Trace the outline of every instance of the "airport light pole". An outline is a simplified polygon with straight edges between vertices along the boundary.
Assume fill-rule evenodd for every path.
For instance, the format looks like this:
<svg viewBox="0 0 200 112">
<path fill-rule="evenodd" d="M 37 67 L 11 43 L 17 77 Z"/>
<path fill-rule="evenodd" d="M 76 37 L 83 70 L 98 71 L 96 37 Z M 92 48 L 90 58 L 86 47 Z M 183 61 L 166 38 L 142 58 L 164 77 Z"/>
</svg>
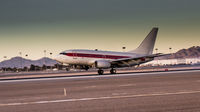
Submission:
<svg viewBox="0 0 200 112">
<path fill-rule="evenodd" d="M 44 50 L 44 64 L 46 64 L 46 50 Z"/>
<path fill-rule="evenodd" d="M 22 68 L 22 52 L 19 52 L 19 54 L 21 58 L 20 65 L 21 63 L 21 70 Z"/>
<path fill-rule="evenodd" d="M 122 47 L 123 51 L 124 53 L 126 48 L 126 47 Z"/>
<path fill-rule="evenodd" d="M 50 52 L 50 57 L 52 60 L 52 54 L 54 53 Z M 52 70 L 52 64 L 51 66 L 51 72 Z"/>
<path fill-rule="evenodd" d="M 171 51 L 172 49 L 170 46 L 169 48 L 170 56 L 172 56 L 171 52 L 172 53 Z M 169 60 L 171 60 L 170 63 L 172 66 L 172 59 Z"/>
<path fill-rule="evenodd" d="M 44 68 L 46 71 L 46 50 L 44 50 L 44 62 L 45 68 Z"/>
<path fill-rule="evenodd" d="M 157 53 L 158 49 L 158 48 L 154 49 L 156 50 L 156 55 L 158 52 Z"/>
<path fill-rule="evenodd" d="M 158 52 L 158 48 L 154 49 L 156 50 L 156 55 Z M 158 64 L 158 58 L 157 60 L 157 66 Z"/>
<path fill-rule="evenodd" d="M 7 56 L 2 57 L 4 58 L 4 62 L 6 60 Z M 6 67 L 5 65 L 5 70 L 4 70 L 6 73 Z"/>
<path fill-rule="evenodd" d="M 52 58 L 52 54 L 54 54 L 50 52 L 50 58 Z"/>
<path fill-rule="evenodd" d="M 28 59 L 28 54 L 25 55 L 26 59 Z M 27 73 L 28 71 L 28 64 L 27 66 Z"/>
<path fill-rule="evenodd" d="M 171 53 L 172 48 L 170 46 L 169 49 L 170 55 Z"/>
</svg>

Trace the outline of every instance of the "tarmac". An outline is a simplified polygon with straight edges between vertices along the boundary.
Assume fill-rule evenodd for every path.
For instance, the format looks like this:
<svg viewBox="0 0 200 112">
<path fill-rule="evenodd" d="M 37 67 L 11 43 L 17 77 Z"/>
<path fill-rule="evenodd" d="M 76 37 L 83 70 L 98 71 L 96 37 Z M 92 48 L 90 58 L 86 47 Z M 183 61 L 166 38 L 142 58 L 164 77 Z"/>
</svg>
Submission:
<svg viewBox="0 0 200 112">
<path fill-rule="evenodd" d="M 44 78 L 32 79 L 10 80 L 6 80 L 0 81 L 0 112 L 81 112 L 149 112 L 200 112 L 200 70 L 193 70 L 191 71 L 170 71 L 164 72 L 130 73 L 110 75 L 91 75 L 71 77 Z"/>
</svg>

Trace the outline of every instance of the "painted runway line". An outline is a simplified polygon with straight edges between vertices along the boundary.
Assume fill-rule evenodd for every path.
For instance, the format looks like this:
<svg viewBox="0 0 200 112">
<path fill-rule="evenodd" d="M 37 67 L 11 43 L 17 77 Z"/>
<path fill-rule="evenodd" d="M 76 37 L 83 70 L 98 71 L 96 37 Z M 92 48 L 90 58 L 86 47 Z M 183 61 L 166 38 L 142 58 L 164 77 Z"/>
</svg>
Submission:
<svg viewBox="0 0 200 112">
<path fill-rule="evenodd" d="M 74 76 L 66 77 L 68 76 L 64 77 L 48 78 L 44 78 L 30 79 L 12 80 L 8 80 L 0 81 L 0 83 L 18 82 L 36 81 L 43 81 L 56 80 L 71 79 L 85 79 L 100 78 L 116 77 L 132 76 L 147 75 L 158 75 L 173 74 L 171 73 L 176 74 L 180 74 L 181 76 L 181 73 L 187 73 L 200 72 L 200 70 L 194 70 L 190 71 L 173 71 L 161 72 L 157 72 L 141 73 L 134 73 L 120 74 L 116 74 L 112 75 L 114 74 L 107 75 L 109 74 L 105 75 L 99 75 L 83 76 Z"/>
<path fill-rule="evenodd" d="M 119 87 L 127 87 L 132 86 L 136 86 L 136 84 L 122 84 L 124 85 L 119 85 Z"/>
<path fill-rule="evenodd" d="M 9 106 L 18 106 L 23 105 L 38 104 L 42 104 L 57 103 L 70 102 L 85 101 L 99 100 L 114 99 L 129 98 L 145 97 L 161 96 L 175 95 L 190 94 L 200 93 L 200 89 L 199 91 L 184 91 L 180 92 L 168 93 L 160 93 L 144 94 L 131 95 L 115 96 L 109 96 L 101 97 L 87 98 L 71 99 L 57 100 L 43 101 L 27 102 L 20 103 L 20 102 L 13 103 L 1 104 L 0 103 L 0 107 Z"/>
</svg>

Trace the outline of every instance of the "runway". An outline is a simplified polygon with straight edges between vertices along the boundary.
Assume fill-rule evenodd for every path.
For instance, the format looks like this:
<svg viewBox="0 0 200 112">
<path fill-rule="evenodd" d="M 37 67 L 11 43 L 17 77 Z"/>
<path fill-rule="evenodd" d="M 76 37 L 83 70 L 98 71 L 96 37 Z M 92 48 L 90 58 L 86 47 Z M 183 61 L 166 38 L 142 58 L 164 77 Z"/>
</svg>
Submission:
<svg viewBox="0 0 200 112">
<path fill-rule="evenodd" d="M 200 70 L 194 71 L 181 71 L 167 72 L 145 73 L 118 74 L 114 75 L 92 76 L 68 77 L 58 78 L 34 79 L 18 80 L 0 81 L 0 112 L 42 112 L 95 112 L 125 112 L 192 112 L 196 112 L 200 111 Z"/>
</svg>

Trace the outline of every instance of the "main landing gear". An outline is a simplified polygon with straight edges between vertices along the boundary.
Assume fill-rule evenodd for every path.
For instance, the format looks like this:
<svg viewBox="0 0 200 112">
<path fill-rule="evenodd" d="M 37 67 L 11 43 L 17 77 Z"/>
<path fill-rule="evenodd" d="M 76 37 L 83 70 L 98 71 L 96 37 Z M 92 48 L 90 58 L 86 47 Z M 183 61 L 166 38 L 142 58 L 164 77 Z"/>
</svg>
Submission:
<svg viewBox="0 0 200 112">
<path fill-rule="evenodd" d="M 103 75 L 104 71 L 101 69 L 99 69 L 98 72 L 99 75 Z"/>
<path fill-rule="evenodd" d="M 113 69 L 113 67 L 110 71 L 111 74 L 116 74 L 116 69 Z M 101 69 L 99 69 L 98 72 L 99 75 L 103 75 L 104 71 Z"/>
</svg>

